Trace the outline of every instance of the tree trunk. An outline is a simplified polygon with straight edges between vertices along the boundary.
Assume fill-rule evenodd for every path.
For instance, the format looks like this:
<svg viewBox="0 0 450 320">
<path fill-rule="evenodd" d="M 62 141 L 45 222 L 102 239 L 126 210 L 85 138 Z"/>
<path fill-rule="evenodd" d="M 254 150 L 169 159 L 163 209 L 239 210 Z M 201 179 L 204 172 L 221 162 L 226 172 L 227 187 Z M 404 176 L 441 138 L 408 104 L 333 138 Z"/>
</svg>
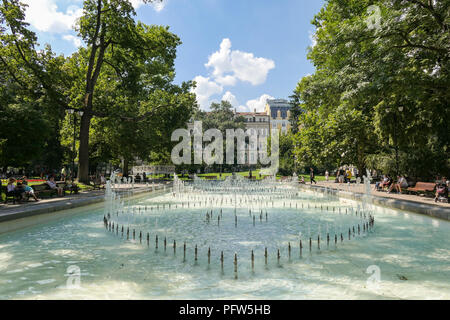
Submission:
<svg viewBox="0 0 450 320">
<path fill-rule="evenodd" d="M 78 180 L 83 183 L 88 184 L 89 182 L 89 136 L 91 116 L 87 112 L 81 117 L 80 134 L 79 159 Z"/>
<path fill-rule="evenodd" d="M 363 148 L 362 148 L 360 143 L 358 143 L 357 151 L 358 155 L 357 157 L 358 157 L 357 165 L 358 167 L 359 175 L 361 178 L 366 175 L 367 175 L 366 170 L 365 157 Z"/>
<path fill-rule="evenodd" d="M 125 158 L 124 160 L 123 171 L 123 175 L 124 177 L 128 177 L 129 167 L 129 160 Z"/>
</svg>

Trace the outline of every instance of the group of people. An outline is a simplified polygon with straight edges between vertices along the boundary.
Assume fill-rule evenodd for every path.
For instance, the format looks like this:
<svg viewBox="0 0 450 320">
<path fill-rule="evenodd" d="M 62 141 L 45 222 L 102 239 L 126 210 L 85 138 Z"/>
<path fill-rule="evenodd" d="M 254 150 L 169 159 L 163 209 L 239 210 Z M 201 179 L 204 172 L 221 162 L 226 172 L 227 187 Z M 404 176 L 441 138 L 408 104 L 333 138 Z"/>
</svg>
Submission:
<svg viewBox="0 0 450 320">
<path fill-rule="evenodd" d="M 28 185 L 27 177 L 24 176 L 20 179 L 16 179 L 12 177 L 8 179 L 8 183 L 6 187 L 6 196 L 5 203 L 8 197 L 14 197 L 19 203 L 31 197 L 37 202 L 40 201 L 35 193 L 33 188 Z M 57 184 L 54 176 L 50 176 L 46 183 L 49 189 L 57 191 L 58 196 L 64 196 L 64 189 Z"/>
<path fill-rule="evenodd" d="M 393 192 L 402 193 L 402 188 L 408 188 L 409 185 L 406 179 L 403 175 L 398 176 L 395 183 L 390 175 L 384 175 L 382 181 L 376 183 L 375 187 L 377 191 L 382 191 L 387 188 L 389 194 Z M 446 199 L 448 202 L 448 195 L 449 181 L 445 177 L 439 178 L 439 176 L 436 180 L 435 193 L 435 203 L 441 199 Z"/>
<path fill-rule="evenodd" d="M 352 170 L 351 172 L 350 168 L 339 168 L 336 172 L 336 182 L 340 183 L 338 184 L 346 183 L 350 182 L 353 175 Z M 326 178 L 327 178 L 329 174 L 327 176 L 328 170 L 326 173 Z"/>
<path fill-rule="evenodd" d="M 397 176 L 397 179 L 395 183 L 393 179 L 388 173 L 387 175 L 383 175 L 383 179 L 380 181 L 376 183 L 375 188 L 377 191 L 382 191 L 386 189 L 388 190 L 388 193 L 392 193 L 393 191 L 398 193 L 402 193 L 402 188 L 407 188 L 409 185 L 404 175 Z"/>
<path fill-rule="evenodd" d="M 20 180 L 16 180 L 15 178 L 10 178 L 8 179 L 8 183 L 6 189 L 6 193 L 7 197 L 11 197 L 11 196 L 18 200 L 19 202 L 25 200 L 26 197 L 32 197 L 37 203 L 39 200 L 35 194 L 33 188 L 29 186 L 26 177 L 24 177 Z M 6 197 L 5 201 L 5 203 L 7 199 Z"/>
</svg>

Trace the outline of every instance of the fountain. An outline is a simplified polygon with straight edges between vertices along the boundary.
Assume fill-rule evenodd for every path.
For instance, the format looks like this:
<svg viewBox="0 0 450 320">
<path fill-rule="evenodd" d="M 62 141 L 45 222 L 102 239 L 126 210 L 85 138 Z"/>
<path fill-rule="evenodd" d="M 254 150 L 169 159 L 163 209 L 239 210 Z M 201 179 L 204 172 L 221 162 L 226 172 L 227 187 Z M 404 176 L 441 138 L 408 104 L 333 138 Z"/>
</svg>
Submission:
<svg viewBox="0 0 450 320">
<path fill-rule="evenodd" d="M 448 222 L 434 220 L 397 211 L 382 209 L 370 204 L 370 172 L 363 178 L 366 192 L 361 203 L 338 198 L 330 193 L 323 194 L 297 190 L 298 178 L 294 175 L 290 181 L 278 182 L 273 178 L 262 181 L 249 181 L 237 175 L 218 181 L 202 180 L 195 175 L 192 183 L 181 181 L 175 173 L 173 187 L 170 192 L 133 199 L 125 198 L 123 182 L 133 186 L 133 180 L 122 181 L 113 172 L 106 185 L 105 202 L 102 208 L 78 209 L 82 214 L 31 228 L 23 233 L 0 235 L 0 268 L 8 266 L 0 275 L 0 298 L 29 297 L 102 298 L 106 291 L 113 297 L 168 298 L 249 298 L 249 292 L 255 292 L 254 298 L 284 299 L 342 297 L 341 287 L 345 287 L 346 297 L 377 298 L 395 297 L 414 298 L 421 287 L 428 297 L 450 297 L 447 284 L 450 275 L 446 268 L 450 262 L 448 251 L 450 226 Z M 53 271 L 60 265 L 76 264 L 83 272 L 81 284 L 89 290 L 68 293 L 52 284 L 37 286 L 36 281 L 64 282 L 64 271 L 58 276 Z M 361 275 L 372 264 L 379 265 L 387 282 L 378 294 L 364 290 Z M 428 282 L 424 290 L 419 282 L 396 282 L 398 272 L 407 279 L 422 278 Z M 417 233 L 434 235 L 433 237 L 417 239 Z M 386 246 L 386 240 L 395 241 L 395 246 Z M 173 252 L 165 252 L 172 243 Z M 43 264 L 33 268 L 34 262 Z M 320 287 L 315 283 L 328 283 Z M 177 251 L 177 243 L 183 248 Z"/>
</svg>

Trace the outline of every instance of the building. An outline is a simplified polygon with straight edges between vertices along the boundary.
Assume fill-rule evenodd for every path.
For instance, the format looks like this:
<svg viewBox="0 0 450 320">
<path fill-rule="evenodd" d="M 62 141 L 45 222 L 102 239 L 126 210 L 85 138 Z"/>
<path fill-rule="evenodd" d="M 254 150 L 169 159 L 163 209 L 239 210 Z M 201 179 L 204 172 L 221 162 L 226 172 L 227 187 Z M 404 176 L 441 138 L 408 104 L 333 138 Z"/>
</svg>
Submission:
<svg viewBox="0 0 450 320">
<path fill-rule="evenodd" d="M 286 134 L 291 128 L 290 118 L 292 105 L 287 100 L 281 99 L 274 99 L 272 100 L 267 100 L 266 106 L 264 112 L 257 112 L 256 109 L 252 112 L 238 112 L 234 111 L 235 118 L 241 117 L 245 118 L 245 129 L 250 135 L 257 133 L 259 137 L 269 137 L 271 134 L 271 129 L 278 129 L 282 134 Z M 245 161 L 247 164 L 251 161 L 252 163 L 254 155 L 247 150 L 245 157 Z M 189 131 L 193 134 L 194 124 L 194 119 L 191 119 L 187 126 Z M 261 142 L 259 142 L 259 149 L 262 148 Z"/>
<path fill-rule="evenodd" d="M 252 112 L 234 112 L 235 117 L 243 116 L 246 120 L 246 130 L 256 130 L 260 136 L 270 136 L 271 129 L 278 129 L 283 133 L 287 133 L 291 128 L 290 118 L 292 105 L 286 99 L 273 99 L 267 101 L 264 112 L 257 112 L 256 109 Z M 188 129 L 192 132 L 194 120 L 192 118 L 188 124 Z"/>
<path fill-rule="evenodd" d="M 244 128 L 251 134 L 256 133 L 260 136 L 270 136 L 270 117 L 264 112 L 257 113 L 255 108 L 254 112 L 235 112 L 235 117 L 244 117 L 246 121 L 245 122 L 246 127 Z"/>
<path fill-rule="evenodd" d="M 287 133 L 291 128 L 290 116 L 291 116 L 290 111 L 292 106 L 287 100 L 281 99 L 275 99 L 271 100 L 267 100 L 265 112 L 270 118 L 270 129 L 275 128 L 279 129 L 283 133 Z"/>
</svg>

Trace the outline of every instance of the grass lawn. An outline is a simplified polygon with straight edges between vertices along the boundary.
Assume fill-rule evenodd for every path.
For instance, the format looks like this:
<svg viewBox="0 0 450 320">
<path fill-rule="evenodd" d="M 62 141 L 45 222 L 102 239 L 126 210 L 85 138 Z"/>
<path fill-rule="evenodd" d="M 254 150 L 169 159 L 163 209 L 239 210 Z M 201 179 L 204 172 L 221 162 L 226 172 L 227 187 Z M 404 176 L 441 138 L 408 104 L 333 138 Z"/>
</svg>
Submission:
<svg viewBox="0 0 450 320">
<path fill-rule="evenodd" d="M 84 184 L 82 183 L 77 183 L 80 189 L 80 191 L 85 191 L 92 190 L 93 188 L 93 186 Z M 28 185 L 31 186 L 37 185 L 41 185 L 45 183 L 45 181 L 28 181 Z M 4 179 L 2 179 L 2 186 L 6 186 L 8 182 L 8 180 Z M 35 179 L 31 179 L 29 180 L 33 180 Z"/>
<path fill-rule="evenodd" d="M 207 174 L 198 174 L 198 178 L 203 178 L 208 177 L 215 176 L 219 179 L 220 173 L 209 173 Z M 258 180 L 261 180 L 259 176 L 259 170 L 254 170 L 256 171 L 252 171 L 252 175 Z M 316 176 L 316 181 L 326 181 L 325 176 Z M 246 177 L 244 176 L 249 176 L 249 171 L 244 171 L 246 172 L 238 172 L 237 174 Z M 232 176 L 232 173 L 222 173 L 222 178 L 229 177 L 227 176 Z M 309 182 L 309 174 L 305 174 L 304 177 L 306 182 Z M 281 179 L 282 175 L 277 175 L 277 179 Z M 186 177 L 181 180 L 187 180 L 187 178 Z M 299 178 L 302 176 L 300 173 Z"/>
</svg>

